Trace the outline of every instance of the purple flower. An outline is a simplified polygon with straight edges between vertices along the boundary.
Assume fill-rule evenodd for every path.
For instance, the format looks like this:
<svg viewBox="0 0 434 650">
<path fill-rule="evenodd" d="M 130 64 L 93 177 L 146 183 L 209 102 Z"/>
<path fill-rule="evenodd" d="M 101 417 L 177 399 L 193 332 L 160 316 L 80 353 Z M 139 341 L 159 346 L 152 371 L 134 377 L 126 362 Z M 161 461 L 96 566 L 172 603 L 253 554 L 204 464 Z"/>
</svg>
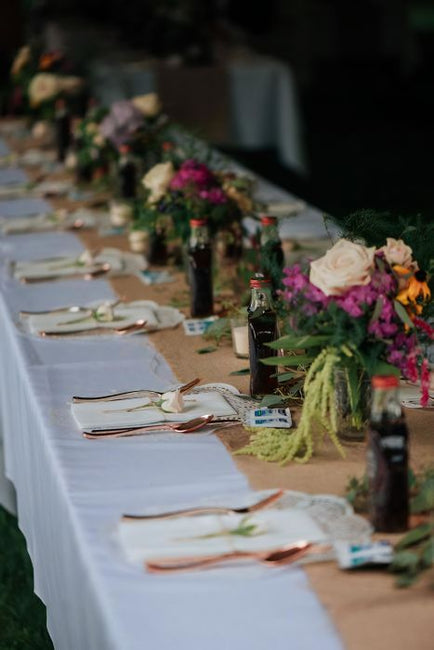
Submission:
<svg viewBox="0 0 434 650">
<path fill-rule="evenodd" d="M 103 136 L 110 141 L 117 147 L 129 142 L 137 130 L 143 126 L 144 120 L 142 113 L 129 101 L 125 100 L 121 100 L 113 104 L 109 113 L 101 123 L 100 130 Z"/>
</svg>

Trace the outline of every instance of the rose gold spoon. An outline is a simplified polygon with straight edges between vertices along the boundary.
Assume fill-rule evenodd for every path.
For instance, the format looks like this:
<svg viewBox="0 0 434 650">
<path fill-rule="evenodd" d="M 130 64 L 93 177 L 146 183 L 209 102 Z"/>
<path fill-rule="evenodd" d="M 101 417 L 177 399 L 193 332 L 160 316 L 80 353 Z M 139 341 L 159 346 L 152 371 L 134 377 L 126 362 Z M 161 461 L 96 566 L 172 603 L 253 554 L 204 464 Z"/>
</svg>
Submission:
<svg viewBox="0 0 434 650">
<path fill-rule="evenodd" d="M 188 421 L 180 423 L 173 423 L 167 422 L 160 425 L 156 424 L 143 427 L 139 427 L 118 429 L 104 429 L 87 431 L 83 431 L 83 436 L 90 439 L 105 438 L 113 438 L 133 436 L 160 431 L 173 431 L 179 433 L 189 433 L 201 429 L 212 421 L 214 416 L 209 414 L 194 418 Z"/>
<path fill-rule="evenodd" d="M 293 544 L 270 551 L 250 552 L 238 551 L 227 553 L 207 556 L 186 558 L 185 559 L 175 558 L 149 561 L 145 562 L 145 566 L 148 571 L 152 573 L 166 573 L 186 571 L 207 568 L 217 564 L 235 560 L 256 560 L 268 566 L 280 566 L 294 562 L 303 556 L 311 548 L 312 544 L 306 541 L 300 541 Z"/>
</svg>

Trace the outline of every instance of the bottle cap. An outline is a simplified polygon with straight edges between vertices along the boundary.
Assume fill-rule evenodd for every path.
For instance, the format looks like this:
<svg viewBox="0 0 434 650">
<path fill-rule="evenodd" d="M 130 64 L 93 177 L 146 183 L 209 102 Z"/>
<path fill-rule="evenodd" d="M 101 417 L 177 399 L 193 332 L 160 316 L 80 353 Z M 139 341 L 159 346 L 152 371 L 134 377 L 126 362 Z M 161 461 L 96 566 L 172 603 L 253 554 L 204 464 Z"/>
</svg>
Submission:
<svg viewBox="0 0 434 650">
<path fill-rule="evenodd" d="M 250 288 L 261 288 L 265 287 L 270 286 L 270 279 L 265 277 L 263 274 L 256 273 L 250 280 Z"/>
<path fill-rule="evenodd" d="M 200 218 L 193 218 L 195 219 L 190 219 L 190 226 L 193 227 L 206 226 L 207 224 L 207 220 L 204 218 L 198 219 Z"/>
<path fill-rule="evenodd" d="M 277 222 L 277 217 L 268 215 L 262 215 L 261 218 L 261 225 L 265 226 L 270 225 L 275 225 Z"/>
<path fill-rule="evenodd" d="M 372 377 L 371 383 L 373 388 L 381 389 L 394 388 L 399 387 L 399 380 L 397 376 L 393 375 L 376 375 Z"/>
</svg>

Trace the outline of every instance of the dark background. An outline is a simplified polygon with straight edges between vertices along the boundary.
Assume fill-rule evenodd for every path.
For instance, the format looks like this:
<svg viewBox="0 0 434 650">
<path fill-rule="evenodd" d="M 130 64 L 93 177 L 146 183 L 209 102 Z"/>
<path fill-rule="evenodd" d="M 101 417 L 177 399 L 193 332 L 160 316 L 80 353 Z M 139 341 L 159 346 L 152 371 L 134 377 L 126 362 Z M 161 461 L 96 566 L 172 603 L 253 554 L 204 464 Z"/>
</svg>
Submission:
<svg viewBox="0 0 434 650">
<path fill-rule="evenodd" d="M 362 208 L 387 209 L 404 214 L 422 213 L 428 219 L 433 208 L 434 96 L 434 2 L 407 0 L 271 0 L 261 3 L 243 0 L 58 0 L 18 3 L 14 0 L 2 0 L 2 14 L 7 18 L 0 27 L 1 59 L 5 75 L 14 49 L 25 41 L 29 28 L 41 29 L 47 19 L 59 21 L 66 29 L 69 23 L 80 31 L 80 25 L 91 24 L 115 37 L 128 48 L 143 49 L 144 45 L 158 56 L 167 56 L 194 43 L 199 54 L 197 64 L 212 58 L 215 41 L 247 44 L 259 52 L 279 57 L 290 65 L 298 85 L 309 171 L 307 177 L 301 177 L 281 166 L 274 151 L 247 152 L 228 150 L 247 165 L 330 213 L 340 215 Z"/>
</svg>

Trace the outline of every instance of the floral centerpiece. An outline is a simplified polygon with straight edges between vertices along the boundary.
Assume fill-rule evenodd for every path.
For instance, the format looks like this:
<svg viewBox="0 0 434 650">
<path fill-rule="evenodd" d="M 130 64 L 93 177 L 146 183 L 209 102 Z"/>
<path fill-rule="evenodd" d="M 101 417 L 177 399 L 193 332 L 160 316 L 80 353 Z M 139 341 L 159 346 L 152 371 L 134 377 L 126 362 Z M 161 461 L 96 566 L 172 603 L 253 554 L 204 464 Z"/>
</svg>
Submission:
<svg viewBox="0 0 434 650">
<path fill-rule="evenodd" d="M 73 135 L 75 143 L 75 151 L 70 153 L 66 160 L 66 166 L 71 169 L 75 169 L 80 170 L 79 179 L 84 181 L 84 178 L 92 178 L 97 180 L 104 177 L 108 174 L 110 162 L 116 158 L 116 151 L 110 142 L 104 136 L 101 132 L 99 126 L 107 113 L 107 109 L 100 107 L 95 107 L 88 111 L 87 115 L 83 118 L 75 121 L 73 129 Z"/>
<path fill-rule="evenodd" d="M 55 110 L 55 103 L 58 98 L 62 97 L 70 103 L 78 93 L 82 90 L 84 83 L 82 78 L 71 74 L 71 64 L 60 51 L 46 52 L 38 54 L 29 46 L 23 46 L 18 52 L 11 66 L 11 78 L 14 88 L 12 99 L 12 109 L 27 113 L 38 119 L 53 119 Z"/>
<path fill-rule="evenodd" d="M 162 146 L 162 132 L 167 123 L 167 116 L 162 113 L 162 105 L 156 93 L 151 93 L 135 97 L 130 100 L 121 100 L 113 103 L 100 125 L 100 134 L 118 150 L 122 145 L 129 145 L 134 153 L 140 155 L 143 159 L 148 158 L 152 160 L 160 157 L 160 150 Z M 144 167 L 149 168 L 149 162 Z"/>
<path fill-rule="evenodd" d="M 252 203 L 248 196 L 247 191 L 238 186 L 234 175 L 226 175 L 213 171 L 206 165 L 196 159 L 190 158 L 182 162 L 176 171 L 172 162 L 160 163 L 150 170 L 143 178 L 143 185 L 145 189 L 145 204 L 148 211 L 153 213 L 155 219 L 170 216 L 174 233 L 185 242 L 189 233 L 189 220 L 194 217 L 207 218 L 211 234 L 224 230 L 232 232 L 234 238 L 241 237 L 241 218 L 244 213 L 252 208 Z"/>
<path fill-rule="evenodd" d="M 371 377 L 376 374 L 398 374 L 413 382 L 421 382 L 421 405 L 428 401 L 429 369 L 423 350 L 423 343 L 434 339 L 434 329 L 420 317 L 430 298 L 427 275 L 413 258 L 411 248 L 401 240 L 389 238 L 382 248 L 368 247 L 341 238 L 324 256 L 310 263 L 308 270 L 298 265 L 285 269 L 281 297 L 286 309 L 286 334 L 270 346 L 283 350 L 285 355 L 265 360 L 269 365 L 283 365 L 286 369 L 279 379 L 285 381 L 301 380 L 304 397 L 299 423 L 295 431 L 289 434 L 278 430 L 265 430 L 256 435 L 242 452 L 283 463 L 292 459 L 305 463 L 312 455 L 314 450 L 314 432 L 328 433 L 339 451 L 344 454 L 338 435 L 338 404 L 336 398 L 337 371 L 341 372 L 346 382 L 353 424 L 364 425 L 361 415 L 363 407 L 361 384 L 363 376 Z"/>
</svg>

